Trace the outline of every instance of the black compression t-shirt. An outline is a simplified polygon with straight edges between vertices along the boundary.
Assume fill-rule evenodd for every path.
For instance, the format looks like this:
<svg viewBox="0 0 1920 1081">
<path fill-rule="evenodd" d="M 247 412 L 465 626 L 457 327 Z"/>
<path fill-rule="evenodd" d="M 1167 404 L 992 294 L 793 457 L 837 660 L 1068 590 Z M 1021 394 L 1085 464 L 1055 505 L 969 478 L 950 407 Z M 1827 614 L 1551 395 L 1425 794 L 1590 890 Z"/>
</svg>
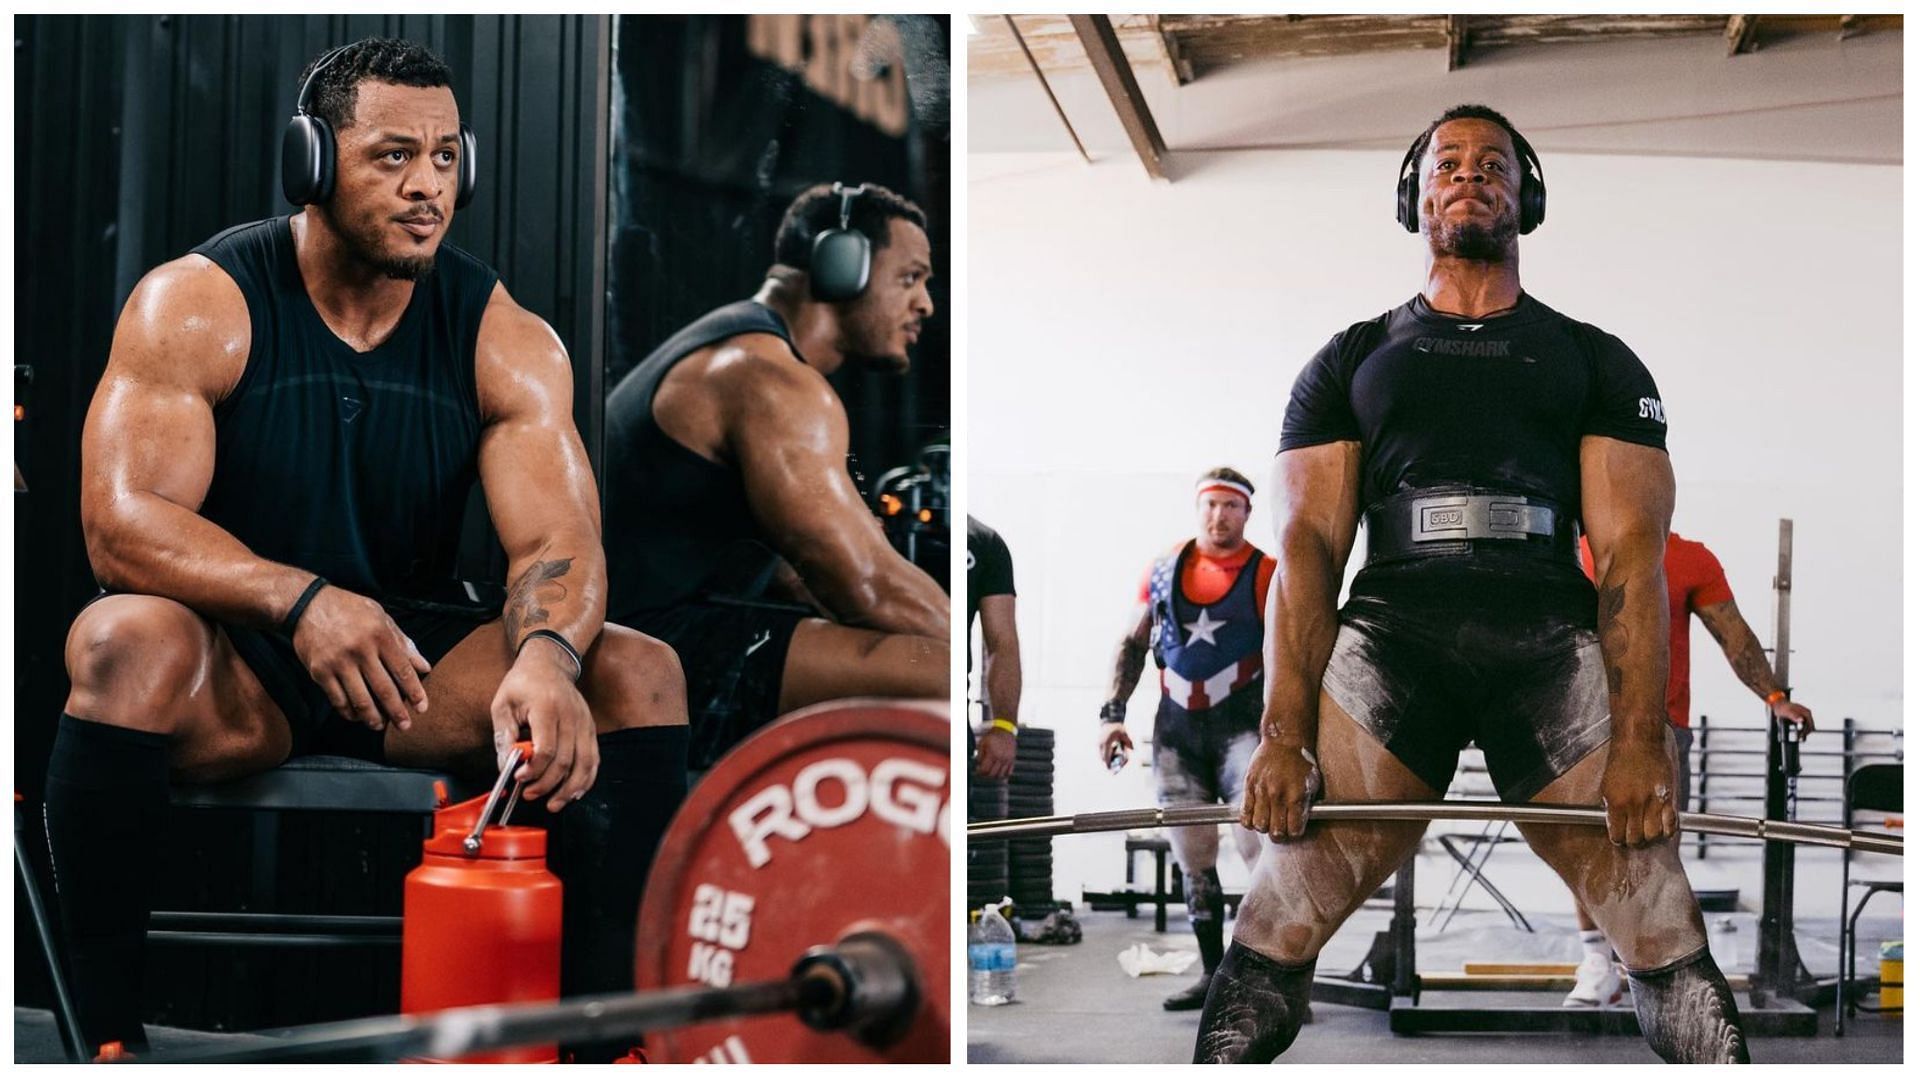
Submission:
<svg viewBox="0 0 1920 1081">
<path fill-rule="evenodd" d="M 1361 508 L 1402 490 L 1459 484 L 1548 499 L 1575 516 L 1580 508 L 1579 444 L 1592 434 L 1665 450 L 1666 420 L 1658 389 L 1646 367 L 1619 339 L 1593 326 L 1568 318 L 1525 294 L 1509 313 L 1472 321 L 1436 313 L 1420 295 L 1376 320 L 1354 325 L 1331 340 L 1301 372 L 1292 390 L 1279 447 L 1280 451 L 1355 439 L 1361 444 Z M 1397 578 L 1405 572 L 1374 566 L 1362 577 Z M 1584 577 L 1570 563 L 1570 579 Z"/>
<path fill-rule="evenodd" d="M 967 583 L 968 605 L 968 670 L 971 671 L 971 630 L 984 597 L 1015 594 L 1012 560 L 1008 548 L 997 532 L 968 515 L 968 560 Z"/>
</svg>

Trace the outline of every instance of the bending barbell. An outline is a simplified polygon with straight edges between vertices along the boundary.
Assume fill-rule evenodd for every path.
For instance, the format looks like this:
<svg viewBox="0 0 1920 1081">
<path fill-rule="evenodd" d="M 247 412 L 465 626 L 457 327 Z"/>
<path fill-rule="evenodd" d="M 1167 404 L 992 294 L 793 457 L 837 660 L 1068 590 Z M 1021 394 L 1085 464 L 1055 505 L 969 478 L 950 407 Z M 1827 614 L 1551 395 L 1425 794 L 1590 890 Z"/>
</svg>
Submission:
<svg viewBox="0 0 1920 1081">
<path fill-rule="evenodd" d="M 1387 802 L 1313 803 L 1308 821 L 1445 820 L 1505 820 L 1510 822 L 1606 826 L 1606 812 L 1598 808 L 1548 804 L 1510 804 L 1491 801 L 1433 801 L 1425 802 Z M 1220 804 L 1140 809 L 969 823 L 967 831 L 968 841 L 1108 832 L 1163 827 L 1218 825 L 1239 821 L 1239 808 Z M 1679 813 L 1678 830 L 1895 855 L 1903 854 L 1903 838 L 1894 835 L 1830 826 L 1705 813 Z"/>
</svg>

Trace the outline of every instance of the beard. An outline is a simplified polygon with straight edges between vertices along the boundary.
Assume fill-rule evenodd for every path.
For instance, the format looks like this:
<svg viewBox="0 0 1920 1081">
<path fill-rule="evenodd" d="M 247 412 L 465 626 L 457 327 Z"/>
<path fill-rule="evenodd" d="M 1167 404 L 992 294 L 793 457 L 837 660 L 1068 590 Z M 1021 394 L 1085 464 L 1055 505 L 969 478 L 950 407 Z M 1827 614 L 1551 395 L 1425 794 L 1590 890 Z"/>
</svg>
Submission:
<svg viewBox="0 0 1920 1081">
<path fill-rule="evenodd" d="M 891 335 L 884 320 L 854 319 L 844 326 L 840 352 L 853 367 L 862 371 L 890 374 L 900 374 L 909 370 L 911 362 L 905 352 L 889 352 Z"/>
<path fill-rule="evenodd" d="M 1433 254 L 1477 262 L 1501 262 L 1507 259 L 1519 234 L 1517 217 L 1512 208 L 1504 208 L 1490 224 L 1476 221 L 1456 222 L 1441 219 L 1433 220 L 1429 230 L 1429 243 Z"/>
<path fill-rule="evenodd" d="M 903 354 L 885 355 L 875 352 L 853 351 L 846 354 L 849 361 L 857 370 L 887 374 L 903 374 L 910 369 L 910 358 Z"/>
<path fill-rule="evenodd" d="M 435 255 L 392 255 L 381 247 L 381 222 L 370 222 L 362 227 L 344 220 L 334 213 L 331 205 L 321 205 L 319 209 L 343 241 L 353 258 L 390 279 L 418 282 L 430 276 L 435 264 Z"/>
</svg>

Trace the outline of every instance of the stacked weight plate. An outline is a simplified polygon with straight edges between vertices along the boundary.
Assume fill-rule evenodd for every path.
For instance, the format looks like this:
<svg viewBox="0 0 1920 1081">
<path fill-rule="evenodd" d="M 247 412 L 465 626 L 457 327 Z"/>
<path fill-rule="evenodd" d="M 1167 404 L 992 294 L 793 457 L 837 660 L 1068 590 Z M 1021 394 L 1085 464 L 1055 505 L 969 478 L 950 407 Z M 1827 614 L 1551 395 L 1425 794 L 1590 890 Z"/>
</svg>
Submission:
<svg viewBox="0 0 1920 1081">
<path fill-rule="evenodd" d="M 979 909 L 983 904 L 999 902 L 1010 893 L 1008 850 L 1009 842 L 1004 840 L 968 842 L 967 901 L 969 909 Z M 969 768 L 967 813 L 968 821 L 994 820 L 1009 817 L 1009 790 L 1007 781 L 984 779 Z"/>
<path fill-rule="evenodd" d="M 1007 786 L 1007 815 L 1013 818 L 1050 816 L 1054 813 L 1054 731 L 1043 728 L 1023 727 L 1018 735 L 1015 767 Z M 1052 838 L 1042 837 L 1008 840 L 1009 893 L 1022 915 L 1038 918 L 1052 908 L 1054 899 L 1053 880 Z"/>
</svg>

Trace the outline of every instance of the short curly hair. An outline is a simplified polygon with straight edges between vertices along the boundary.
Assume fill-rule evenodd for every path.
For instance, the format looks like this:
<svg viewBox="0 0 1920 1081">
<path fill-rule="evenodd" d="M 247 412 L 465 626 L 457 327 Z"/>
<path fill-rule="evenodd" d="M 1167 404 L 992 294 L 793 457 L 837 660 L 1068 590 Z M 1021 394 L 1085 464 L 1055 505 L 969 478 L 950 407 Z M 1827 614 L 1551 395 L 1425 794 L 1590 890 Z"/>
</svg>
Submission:
<svg viewBox="0 0 1920 1081">
<path fill-rule="evenodd" d="M 802 270 L 808 269 L 814 240 L 821 231 L 838 227 L 841 199 L 830 182 L 809 187 L 793 200 L 786 211 L 776 234 L 774 255 L 776 263 Z M 885 247 L 889 240 L 889 221 L 896 218 L 908 221 L 924 231 L 928 224 L 924 211 L 910 200 L 881 185 L 869 183 L 862 194 L 853 202 L 849 227 L 866 235 L 874 252 Z"/>
<path fill-rule="evenodd" d="M 413 87 L 452 86 L 452 72 L 449 66 L 430 50 L 409 40 L 390 38 L 367 38 L 339 48 L 319 54 L 302 69 L 297 85 L 302 85 L 316 68 L 325 63 L 308 98 L 308 112 L 326 121 L 335 131 L 350 127 L 354 120 L 359 84 L 368 80 Z"/>
<path fill-rule="evenodd" d="M 1461 104 L 1449 108 L 1427 126 L 1425 130 L 1414 142 L 1411 160 L 1418 164 L 1424 157 L 1430 144 L 1433 133 L 1443 124 L 1459 119 L 1477 119 L 1491 122 L 1506 130 L 1513 144 L 1516 158 L 1523 162 L 1531 148 L 1527 140 L 1504 115 L 1488 106 L 1479 104 Z"/>
</svg>

